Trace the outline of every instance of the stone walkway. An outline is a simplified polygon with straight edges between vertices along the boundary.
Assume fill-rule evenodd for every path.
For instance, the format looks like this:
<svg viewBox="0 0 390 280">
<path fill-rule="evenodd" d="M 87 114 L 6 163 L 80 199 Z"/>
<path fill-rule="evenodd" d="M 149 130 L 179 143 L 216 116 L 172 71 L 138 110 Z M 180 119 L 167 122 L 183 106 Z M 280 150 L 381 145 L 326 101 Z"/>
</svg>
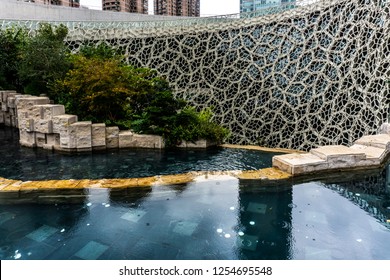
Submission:
<svg viewBox="0 0 390 280">
<path fill-rule="evenodd" d="M 277 168 L 292 175 L 303 175 L 321 172 L 344 170 L 349 170 L 368 169 L 381 167 L 386 161 L 390 153 L 390 124 L 383 124 L 378 135 L 374 135 L 364 136 L 356 141 L 353 145 L 349 147 L 340 145 L 335 145 L 325 146 L 313 149 L 309 153 L 301 154 L 296 153 L 277 156 L 273 157 L 273 167 Z"/>
</svg>

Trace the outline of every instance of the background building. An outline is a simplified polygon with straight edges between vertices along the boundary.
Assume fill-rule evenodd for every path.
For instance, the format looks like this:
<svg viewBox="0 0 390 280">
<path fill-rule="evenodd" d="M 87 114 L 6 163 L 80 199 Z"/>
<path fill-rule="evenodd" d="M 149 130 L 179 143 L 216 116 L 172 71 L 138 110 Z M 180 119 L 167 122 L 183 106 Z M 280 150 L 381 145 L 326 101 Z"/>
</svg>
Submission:
<svg viewBox="0 0 390 280">
<path fill-rule="evenodd" d="M 179 16 L 200 17 L 200 0 L 154 0 L 154 14 L 156 15 Z"/>
<path fill-rule="evenodd" d="M 80 0 L 24 0 L 24 2 L 30 2 L 40 4 L 49 5 L 53 5 L 71 7 L 80 7 Z"/>
<path fill-rule="evenodd" d="M 102 0 L 102 9 L 105 10 L 124 12 L 136 13 L 147 14 L 148 12 L 148 0 Z"/>
<path fill-rule="evenodd" d="M 296 2 L 296 0 L 240 0 L 240 13 L 250 12 L 264 8 L 275 6 L 285 3 L 292 2 Z"/>
</svg>

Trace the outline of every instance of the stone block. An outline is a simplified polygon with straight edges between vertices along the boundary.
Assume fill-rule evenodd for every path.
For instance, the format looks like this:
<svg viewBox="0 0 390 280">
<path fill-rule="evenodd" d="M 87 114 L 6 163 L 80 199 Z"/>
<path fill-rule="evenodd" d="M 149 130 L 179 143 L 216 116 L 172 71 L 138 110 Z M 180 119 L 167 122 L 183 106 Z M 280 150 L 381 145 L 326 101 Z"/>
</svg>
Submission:
<svg viewBox="0 0 390 280">
<path fill-rule="evenodd" d="M 72 137 L 75 137 L 77 151 L 91 151 L 92 149 L 92 136 L 91 132 L 92 124 L 90 121 L 83 121 L 81 122 L 76 122 L 70 125 L 70 129 Z"/>
<path fill-rule="evenodd" d="M 119 133 L 119 148 L 142 148 L 157 149 L 161 149 L 165 147 L 165 145 L 164 141 L 162 137 L 157 135 L 153 135 L 135 134 L 128 131 L 124 132 Z"/>
<path fill-rule="evenodd" d="M 319 157 L 329 162 L 331 168 L 348 168 L 352 167 L 357 164 L 361 160 L 365 160 L 366 156 L 364 152 L 341 145 L 328 145 L 330 146 L 325 146 L 317 148 L 311 150 L 310 153 Z"/>
<path fill-rule="evenodd" d="M 276 156 L 273 157 L 272 162 L 273 167 L 278 168 L 283 171 L 289 173 L 293 175 L 297 175 L 317 172 L 318 171 L 323 171 L 328 169 L 328 164 L 325 160 L 318 157 L 314 155 L 309 153 L 305 154 L 299 154 L 293 153 L 295 154 L 288 154 Z"/>
<path fill-rule="evenodd" d="M 22 124 L 24 120 L 28 118 L 38 119 L 40 116 L 40 109 L 39 109 L 33 106 L 38 105 L 48 104 L 50 100 L 46 97 L 38 97 L 22 96 L 24 97 L 17 96 L 15 101 L 16 105 L 18 122 Z"/>
<path fill-rule="evenodd" d="M 22 146 L 31 147 L 36 147 L 36 143 L 35 132 L 30 132 L 23 130 L 19 130 L 19 138 L 20 136 L 19 142 Z"/>
<path fill-rule="evenodd" d="M 0 124 L 4 124 L 4 113 L 0 111 Z"/>
<path fill-rule="evenodd" d="M 216 146 L 217 144 L 216 142 L 208 140 L 202 139 L 201 139 L 194 142 L 190 141 L 183 141 L 185 145 L 186 148 L 203 149 L 205 149 L 212 146 Z"/>
<path fill-rule="evenodd" d="M 12 90 L 4 90 L 0 91 L 0 101 L 5 102 L 7 102 L 7 99 L 10 94 L 16 94 L 16 91 Z"/>
<path fill-rule="evenodd" d="M 370 146 L 366 146 L 357 144 L 353 144 L 350 148 L 366 154 L 366 159 L 359 162 L 358 165 L 361 166 L 377 166 L 381 165 L 385 158 L 386 158 L 388 151 L 384 149 Z"/>
<path fill-rule="evenodd" d="M 106 127 L 106 145 L 107 149 L 114 149 L 119 148 L 119 128 L 117 127 Z"/>
<path fill-rule="evenodd" d="M 46 134 L 44 133 L 35 132 L 35 142 L 37 147 L 43 148 L 46 143 Z"/>
<path fill-rule="evenodd" d="M 95 150 L 99 150 L 106 149 L 106 127 L 104 123 L 101 123 L 97 124 L 92 124 L 92 149 Z"/>
<path fill-rule="evenodd" d="M 40 112 L 40 118 L 43 119 L 52 119 L 54 116 L 63 115 L 65 114 L 65 109 L 63 105 L 52 104 L 49 104 L 45 105 L 39 105 L 33 106 L 39 108 Z"/>
<path fill-rule="evenodd" d="M 18 126 L 19 130 L 23 130 L 29 132 L 33 132 L 34 130 L 34 120 L 32 119 L 25 119 L 19 120 L 18 118 Z"/>
<path fill-rule="evenodd" d="M 6 102 L 3 102 L 1 105 L 1 111 L 6 112 L 8 112 L 8 107 Z"/>
<path fill-rule="evenodd" d="M 9 96 L 7 100 L 7 107 L 10 108 L 16 108 L 16 106 L 15 102 L 16 98 L 14 96 L 17 94 L 15 93 L 14 92 L 13 96 Z"/>
<path fill-rule="evenodd" d="M 390 135 L 388 134 L 380 134 L 376 135 L 372 135 L 364 136 L 357 140 L 354 144 L 364 145 L 365 146 L 370 146 L 385 149 L 390 150 Z"/>
<path fill-rule="evenodd" d="M 63 133 L 65 137 L 68 133 L 69 126 L 74 123 L 77 122 L 78 117 L 76 115 L 72 115 L 64 114 L 63 115 L 59 115 L 53 116 L 52 120 L 53 126 L 53 133 L 58 133 L 62 135 Z"/>
<path fill-rule="evenodd" d="M 46 149 L 50 150 L 55 149 L 59 149 L 60 147 L 60 135 L 58 134 L 46 134 L 46 144 L 43 145 L 43 148 Z"/>
<path fill-rule="evenodd" d="M 119 134 L 119 148 L 132 148 L 134 147 L 133 138 L 134 133 L 130 131 L 120 131 Z"/>
<path fill-rule="evenodd" d="M 42 105 L 51 103 L 48 97 L 38 97 L 28 96 L 26 97 L 22 97 L 16 98 L 16 106 L 18 110 L 27 110 L 27 111 L 31 110 L 33 106 L 38 105 Z"/>
<path fill-rule="evenodd" d="M 36 120 L 34 120 L 34 128 L 33 126 L 34 131 L 41 133 L 53 133 L 53 124 L 52 120 L 40 119 Z"/>
</svg>

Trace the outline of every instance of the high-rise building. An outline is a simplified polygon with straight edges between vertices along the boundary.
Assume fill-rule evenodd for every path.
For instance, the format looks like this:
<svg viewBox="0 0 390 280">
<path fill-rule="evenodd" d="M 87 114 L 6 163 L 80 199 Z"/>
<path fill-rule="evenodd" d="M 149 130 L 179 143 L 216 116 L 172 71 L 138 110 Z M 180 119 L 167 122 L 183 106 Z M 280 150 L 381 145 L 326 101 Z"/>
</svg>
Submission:
<svg viewBox="0 0 390 280">
<path fill-rule="evenodd" d="M 264 8 L 276 6 L 286 3 L 291 2 L 296 2 L 296 0 L 240 0 L 240 12 L 242 13 L 255 11 Z"/>
<path fill-rule="evenodd" d="M 40 4 L 49 5 L 53 5 L 71 7 L 80 7 L 80 0 L 24 0 L 24 2 L 30 2 Z"/>
<path fill-rule="evenodd" d="M 148 0 L 102 0 L 102 6 L 103 10 L 115 11 L 122 12 L 139 13 L 146 14 L 148 13 Z"/>
<path fill-rule="evenodd" d="M 200 0 L 154 0 L 154 14 L 156 15 L 179 16 L 200 17 Z"/>
</svg>

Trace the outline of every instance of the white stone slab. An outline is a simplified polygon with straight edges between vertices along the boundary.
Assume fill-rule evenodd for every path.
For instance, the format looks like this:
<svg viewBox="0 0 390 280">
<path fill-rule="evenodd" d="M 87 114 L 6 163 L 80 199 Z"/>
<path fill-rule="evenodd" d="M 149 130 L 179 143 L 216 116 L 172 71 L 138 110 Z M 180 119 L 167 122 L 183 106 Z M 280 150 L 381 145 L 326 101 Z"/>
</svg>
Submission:
<svg viewBox="0 0 390 280">
<path fill-rule="evenodd" d="M 311 150 L 310 153 L 323 159 L 329 162 L 334 161 L 341 161 L 350 162 L 351 164 L 356 161 L 363 160 L 367 157 L 366 156 L 365 153 L 342 145 L 331 145 L 329 146 L 325 146 L 317 148 Z"/>
<path fill-rule="evenodd" d="M 359 145 L 360 144 L 355 144 L 350 147 L 351 149 L 359 151 L 365 153 L 367 159 L 374 159 L 383 160 L 386 155 L 386 151 L 385 149 L 371 146 Z"/>
<path fill-rule="evenodd" d="M 379 134 L 377 135 L 372 135 L 364 136 L 356 141 L 355 140 L 355 144 L 363 145 L 368 146 L 376 147 L 384 149 L 390 149 L 390 135 L 388 134 Z"/>
<path fill-rule="evenodd" d="M 316 172 L 314 171 L 319 171 L 328 169 L 328 163 L 324 160 L 314 155 L 309 153 L 305 154 L 299 154 L 293 153 L 295 154 L 289 154 L 274 156 L 272 162 L 274 167 L 276 167 L 285 172 L 295 175 Z"/>
</svg>

